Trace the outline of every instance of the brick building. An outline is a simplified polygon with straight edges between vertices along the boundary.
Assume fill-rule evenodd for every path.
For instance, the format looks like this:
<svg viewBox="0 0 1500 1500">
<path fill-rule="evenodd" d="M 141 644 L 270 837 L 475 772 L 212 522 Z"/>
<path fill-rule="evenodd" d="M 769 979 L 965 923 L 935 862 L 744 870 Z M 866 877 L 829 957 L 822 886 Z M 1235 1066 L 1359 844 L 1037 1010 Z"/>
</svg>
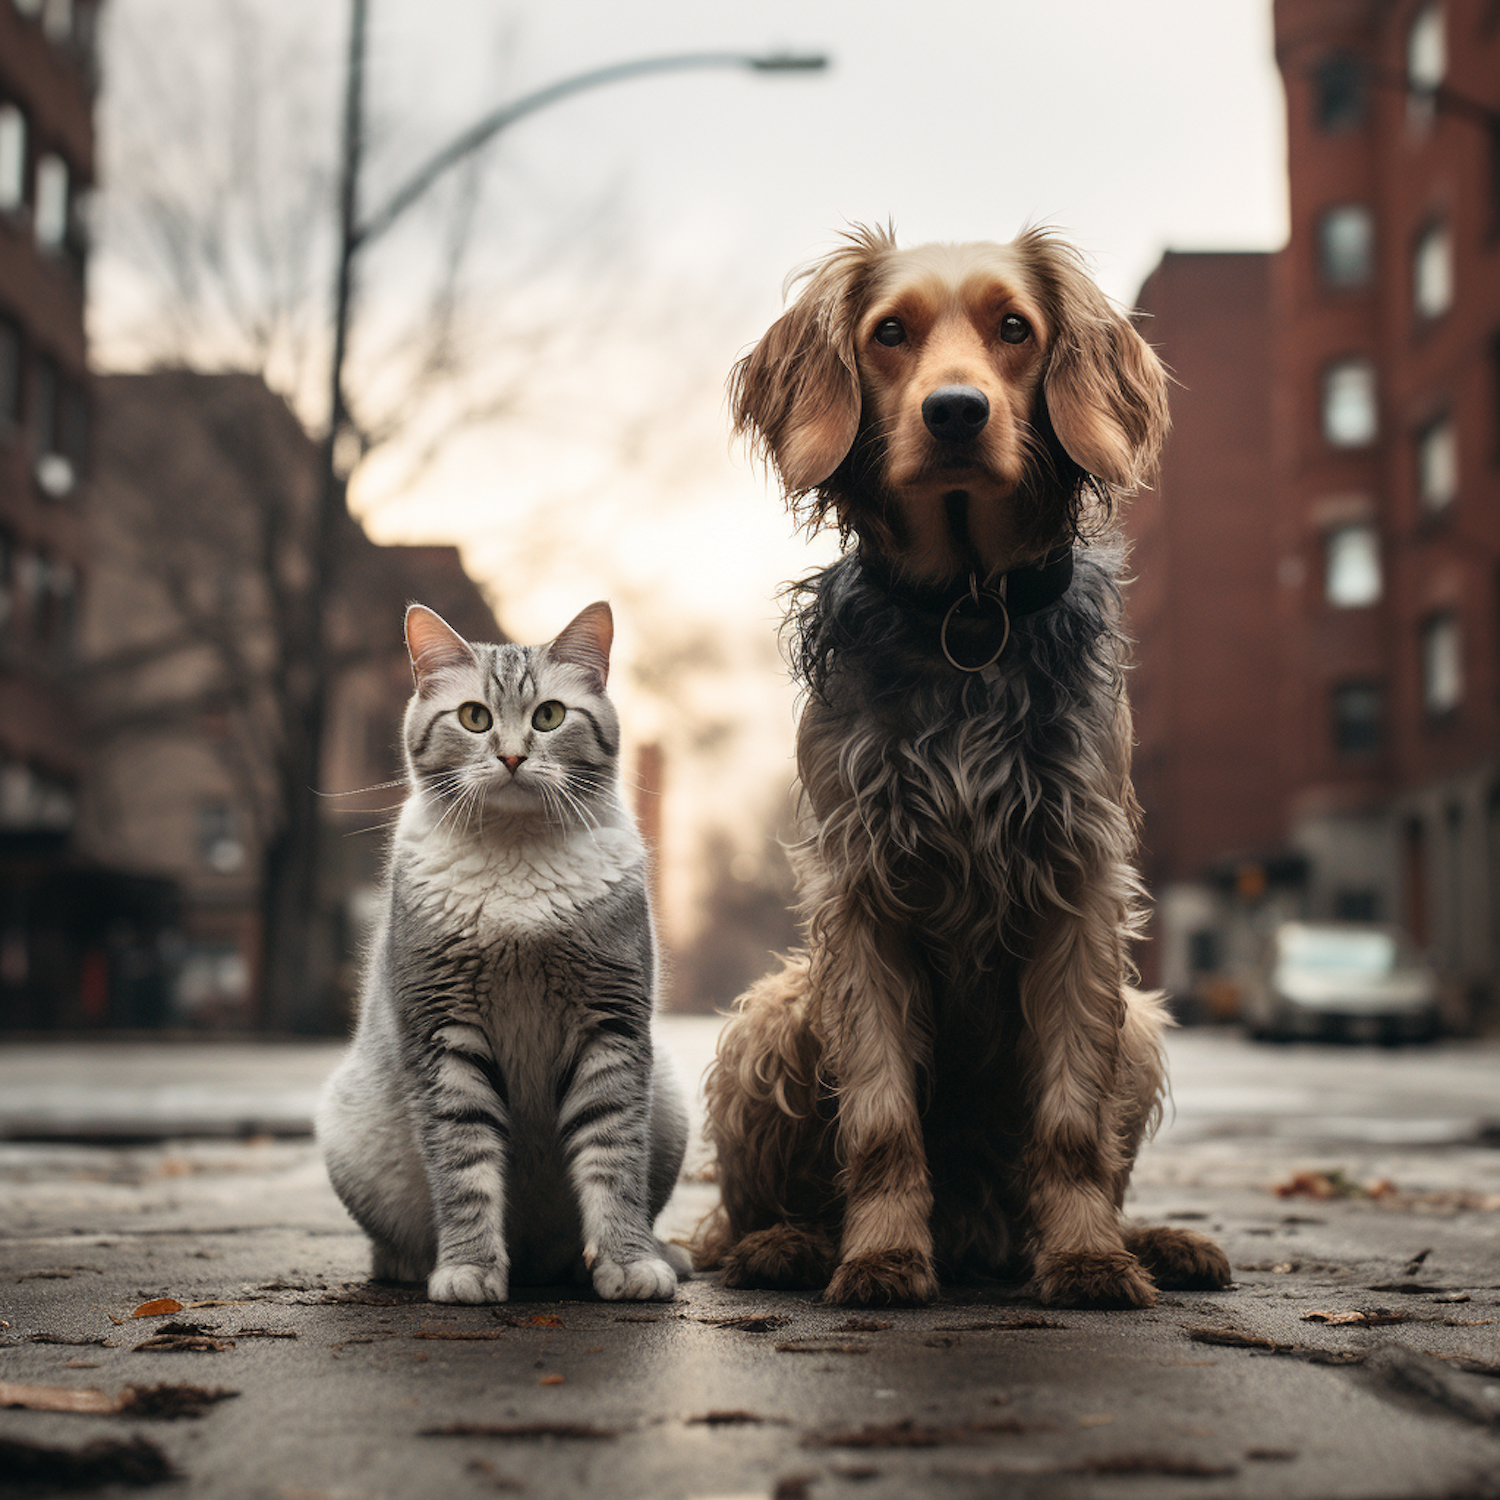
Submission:
<svg viewBox="0 0 1500 1500">
<path fill-rule="evenodd" d="M 178 894 L 169 990 L 155 1015 L 113 1016 L 112 1022 L 243 1027 L 256 1025 L 264 854 L 285 805 L 277 770 L 278 725 L 285 706 L 276 686 L 288 660 L 281 593 L 307 561 L 321 476 L 320 450 L 282 400 L 253 375 L 166 371 L 98 379 L 97 470 L 90 511 L 97 556 L 82 622 L 80 675 L 94 742 L 80 810 L 80 840 L 98 862 L 167 881 Z M 401 626 L 408 601 L 426 602 L 472 639 L 502 639 L 495 617 L 452 546 L 377 546 L 349 519 L 339 539 L 325 623 L 335 668 L 319 787 L 327 794 L 319 908 L 307 918 L 337 955 L 357 948 L 383 859 L 382 828 L 399 793 L 386 785 L 401 772 L 400 723 L 412 686 Z M 337 1030 L 353 972 L 346 967 L 320 1015 L 302 1023 Z"/>
<path fill-rule="evenodd" d="M 94 975 L 78 966 L 75 921 L 105 919 L 117 903 L 153 898 L 79 861 L 71 834 L 88 743 L 64 684 L 73 649 L 78 598 L 88 562 L 83 502 L 88 489 L 89 407 L 84 313 L 85 205 L 94 170 L 94 0 L 0 0 L 0 1015 L 25 1022 L 42 992 L 95 993 Z"/>
<path fill-rule="evenodd" d="M 1495 995 L 1500 961 L 1500 5 L 1483 0 L 1275 0 L 1276 47 L 1287 93 L 1291 223 L 1288 247 L 1271 257 L 1168 256 L 1141 291 L 1164 355 L 1183 380 L 1161 493 L 1137 515 L 1137 565 L 1150 590 L 1173 600 L 1207 574 L 1229 602 L 1221 659 L 1143 655 L 1140 714 L 1148 826 L 1161 902 L 1159 969 L 1169 986 L 1191 985 L 1195 970 L 1232 964 L 1233 912 L 1268 908 L 1402 922 L 1473 999 Z M 1230 681 L 1254 701 L 1236 710 L 1238 759 L 1251 776 L 1154 778 L 1153 753 L 1190 765 Z M 1227 475 L 1223 461 L 1254 411 L 1266 445 Z M 1149 594 L 1133 607 L 1148 643 L 1160 613 Z M 1229 508 L 1241 524 L 1206 531 L 1192 522 Z M 1171 515 L 1170 536 L 1152 533 L 1156 511 Z M 1237 808 L 1230 784 L 1260 806 Z M 1260 499 L 1235 482 L 1255 475 Z"/>
</svg>

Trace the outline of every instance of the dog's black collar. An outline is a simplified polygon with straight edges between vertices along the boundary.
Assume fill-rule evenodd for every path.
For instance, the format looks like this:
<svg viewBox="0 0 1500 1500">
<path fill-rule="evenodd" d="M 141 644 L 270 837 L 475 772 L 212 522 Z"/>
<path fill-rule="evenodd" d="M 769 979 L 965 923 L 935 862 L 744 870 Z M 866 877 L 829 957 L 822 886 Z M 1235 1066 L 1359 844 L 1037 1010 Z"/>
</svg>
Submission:
<svg viewBox="0 0 1500 1500">
<path fill-rule="evenodd" d="M 1039 562 L 1025 565 L 982 579 L 974 579 L 932 587 L 901 578 L 883 559 L 861 548 L 857 554 L 862 573 L 892 599 L 922 613 L 943 618 L 955 605 L 976 591 L 1002 593 L 1007 615 L 1013 620 L 1035 613 L 1062 598 L 1073 580 L 1074 554 L 1071 544 L 1064 544 L 1047 553 Z"/>
<path fill-rule="evenodd" d="M 922 621 L 918 632 L 924 635 L 935 632 L 935 647 L 952 667 L 965 674 L 978 673 L 991 682 L 1010 640 L 1013 621 L 1035 613 L 1058 601 L 1067 591 L 1073 579 L 1074 555 L 1071 545 L 1062 545 L 1048 552 L 1040 561 L 989 576 L 981 582 L 976 573 L 960 584 L 934 588 L 899 578 L 883 560 L 860 549 L 857 561 L 861 572 L 894 602 L 915 613 Z"/>
</svg>

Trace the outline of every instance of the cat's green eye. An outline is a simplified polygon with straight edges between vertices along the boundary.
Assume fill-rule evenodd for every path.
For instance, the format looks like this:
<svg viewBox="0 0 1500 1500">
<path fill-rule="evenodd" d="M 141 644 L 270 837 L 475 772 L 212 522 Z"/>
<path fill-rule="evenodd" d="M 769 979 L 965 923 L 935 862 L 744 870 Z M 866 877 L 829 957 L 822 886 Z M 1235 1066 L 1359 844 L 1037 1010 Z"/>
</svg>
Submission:
<svg viewBox="0 0 1500 1500">
<path fill-rule="evenodd" d="M 566 708 L 560 701 L 550 700 L 538 706 L 532 717 L 532 722 L 535 728 L 542 731 L 553 731 L 562 724 L 566 716 Z"/>
<path fill-rule="evenodd" d="M 472 701 L 461 704 L 457 710 L 457 717 L 463 728 L 475 733 L 487 732 L 493 722 L 491 711 L 482 703 Z"/>
</svg>

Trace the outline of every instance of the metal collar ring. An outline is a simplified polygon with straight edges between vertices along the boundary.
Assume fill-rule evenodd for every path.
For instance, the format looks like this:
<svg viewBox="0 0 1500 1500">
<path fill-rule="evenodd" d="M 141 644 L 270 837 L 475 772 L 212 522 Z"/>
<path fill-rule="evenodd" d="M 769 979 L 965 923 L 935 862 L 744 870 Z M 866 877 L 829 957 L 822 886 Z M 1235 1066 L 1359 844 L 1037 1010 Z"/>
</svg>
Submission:
<svg viewBox="0 0 1500 1500">
<path fill-rule="evenodd" d="M 957 670 L 967 673 L 982 672 L 995 665 L 1006 649 L 1011 631 L 1010 617 L 1003 594 L 996 590 L 988 589 L 980 590 L 975 583 L 969 594 L 963 595 L 954 601 L 945 614 L 940 631 L 939 644 L 946 659 Z M 960 607 L 968 603 L 978 604 L 985 599 L 992 600 L 999 609 L 1004 628 L 999 645 L 987 660 L 973 665 L 967 665 L 956 659 L 948 643 L 949 626 Z"/>
</svg>

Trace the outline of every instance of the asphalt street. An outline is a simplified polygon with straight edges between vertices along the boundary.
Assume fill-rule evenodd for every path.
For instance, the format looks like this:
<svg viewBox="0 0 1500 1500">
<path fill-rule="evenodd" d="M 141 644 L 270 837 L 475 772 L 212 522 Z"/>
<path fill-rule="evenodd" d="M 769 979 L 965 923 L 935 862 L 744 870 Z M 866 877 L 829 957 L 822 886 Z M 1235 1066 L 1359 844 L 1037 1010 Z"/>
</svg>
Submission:
<svg viewBox="0 0 1500 1500">
<path fill-rule="evenodd" d="M 131 1494 L 160 1479 L 163 1494 L 302 1500 L 488 1495 L 717 1497 L 1108 1496 L 1500 1499 L 1500 1047 L 1453 1044 L 1407 1050 L 1252 1046 L 1225 1032 L 1189 1032 L 1172 1041 L 1175 1109 L 1138 1166 L 1132 1214 L 1215 1233 L 1237 1269 L 1230 1292 L 1167 1295 L 1149 1312 L 1040 1310 L 1015 1285 L 952 1286 L 934 1307 L 850 1313 L 802 1295 L 729 1292 L 700 1276 L 672 1304 L 607 1305 L 570 1290 L 523 1291 L 504 1309 L 432 1307 L 414 1293 L 367 1284 L 367 1248 L 329 1189 L 305 1124 L 335 1047 L 11 1043 L 0 1050 L 0 1492 Z M 662 1033 L 685 1078 L 696 1079 L 713 1048 L 714 1021 L 673 1017 Z M 662 1227 L 681 1235 L 714 1200 L 698 1146 Z M 130 1317 L 160 1297 L 182 1309 Z"/>
</svg>

